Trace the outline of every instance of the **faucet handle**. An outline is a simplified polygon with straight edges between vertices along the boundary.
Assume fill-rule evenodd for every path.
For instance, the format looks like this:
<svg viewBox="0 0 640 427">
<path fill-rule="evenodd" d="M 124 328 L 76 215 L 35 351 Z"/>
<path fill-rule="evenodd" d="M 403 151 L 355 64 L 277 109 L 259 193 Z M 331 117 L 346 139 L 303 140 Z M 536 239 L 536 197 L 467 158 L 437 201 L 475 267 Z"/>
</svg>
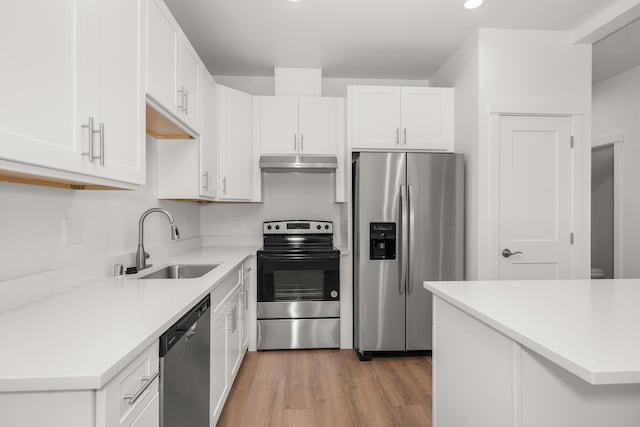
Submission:
<svg viewBox="0 0 640 427">
<path fill-rule="evenodd" d="M 149 253 L 145 251 L 144 253 L 145 259 L 149 259 L 150 258 L 150 254 Z"/>
</svg>

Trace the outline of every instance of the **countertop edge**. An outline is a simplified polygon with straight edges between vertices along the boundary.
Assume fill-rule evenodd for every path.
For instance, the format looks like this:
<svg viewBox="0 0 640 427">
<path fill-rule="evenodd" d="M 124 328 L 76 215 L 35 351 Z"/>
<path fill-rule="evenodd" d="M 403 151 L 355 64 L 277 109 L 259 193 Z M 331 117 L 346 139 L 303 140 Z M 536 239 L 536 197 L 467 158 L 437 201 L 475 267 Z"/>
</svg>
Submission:
<svg viewBox="0 0 640 427">
<path fill-rule="evenodd" d="M 640 383 L 640 372 L 633 371 L 631 372 L 620 371 L 600 372 L 594 372 L 549 349 L 543 345 L 519 333 L 500 322 L 471 307 L 436 287 L 426 280 L 423 284 L 424 288 L 443 300 L 470 315 L 481 322 L 512 339 L 543 357 L 553 363 L 573 374 L 591 385 L 607 385 L 636 384 Z"/>
</svg>

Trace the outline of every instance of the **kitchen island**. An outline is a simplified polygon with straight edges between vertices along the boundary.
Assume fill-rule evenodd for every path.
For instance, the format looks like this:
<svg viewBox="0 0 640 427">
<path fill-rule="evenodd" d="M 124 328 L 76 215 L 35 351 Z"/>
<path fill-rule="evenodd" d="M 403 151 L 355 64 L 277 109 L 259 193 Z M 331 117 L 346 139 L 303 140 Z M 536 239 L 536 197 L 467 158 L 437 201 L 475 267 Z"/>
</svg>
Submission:
<svg viewBox="0 0 640 427">
<path fill-rule="evenodd" d="M 433 355 L 433 427 L 489 426 L 493 427 L 558 426 L 640 426 L 640 280 L 614 280 L 441 282 L 425 282 L 424 287 L 434 294 Z"/>
</svg>

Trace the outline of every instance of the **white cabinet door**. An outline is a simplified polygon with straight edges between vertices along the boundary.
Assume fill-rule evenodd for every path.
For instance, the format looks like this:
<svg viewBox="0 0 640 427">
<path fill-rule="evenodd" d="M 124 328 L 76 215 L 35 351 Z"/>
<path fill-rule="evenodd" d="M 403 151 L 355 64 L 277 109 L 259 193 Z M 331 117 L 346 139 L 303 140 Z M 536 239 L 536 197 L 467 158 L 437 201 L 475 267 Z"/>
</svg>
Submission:
<svg viewBox="0 0 640 427">
<path fill-rule="evenodd" d="M 241 320 L 242 342 L 241 351 L 245 351 L 248 347 L 249 337 L 249 308 L 250 300 L 251 278 L 251 268 L 248 261 L 243 265 L 242 282 L 242 307 Z"/>
<path fill-rule="evenodd" d="M 159 393 L 156 393 L 152 399 L 139 416 L 131 425 L 130 427 L 159 427 L 160 423 Z"/>
<path fill-rule="evenodd" d="M 82 141 L 86 144 L 86 132 L 80 127 L 87 122 L 89 113 L 82 101 L 86 99 L 87 79 L 88 42 L 87 1 L 44 2 L 37 0 L 4 2 L 0 20 L 0 48 L 3 58 L 0 82 L 0 158 L 75 172 L 81 170 L 87 159 L 80 154 L 84 147 Z"/>
<path fill-rule="evenodd" d="M 405 148 L 416 149 L 452 151 L 453 147 L 453 89 L 449 88 L 414 87 L 403 87 L 402 91 L 401 118 L 401 143 Z"/>
<path fill-rule="evenodd" d="M 243 352 L 242 351 L 242 325 L 241 321 L 242 313 L 242 298 L 241 287 L 239 287 L 230 300 L 230 306 L 228 311 L 231 324 L 228 331 L 229 335 L 228 341 L 229 345 L 229 367 L 230 383 L 232 383 L 239 369 L 242 359 Z"/>
<path fill-rule="evenodd" d="M 212 197 L 216 196 L 216 125 L 216 87 L 215 80 L 203 69 L 202 92 L 202 120 L 201 133 L 199 141 L 200 147 L 200 195 L 205 196 Z"/>
<path fill-rule="evenodd" d="M 337 98 L 303 97 L 299 101 L 299 123 L 300 145 L 300 153 L 305 154 L 328 155 L 336 155 L 337 151 Z"/>
<path fill-rule="evenodd" d="M 94 150 L 96 156 L 104 156 L 104 159 L 96 159 L 94 163 L 93 175 L 136 184 L 145 184 L 145 129 L 143 73 L 144 61 L 143 55 L 144 23 L 143 17 L 146 0 L 92 0 L 91 4 L 97 24 L 94 34 L 95 40 L 90 50 L 92 75 L 90 91 L 95 100 L 95 113 L 90 114 L 96 119 L 95 127 L 100 131 L 101 124 L 103 133 L 95 135 Z"/>
<path fill-rule="evenodd" d="M 149 0 L 147 22 L 147 94 L 173 114 L 178 114 L 177 71 L 177 46 L 180 30 L 167 7 L 162 0 Z"/>
<path fill-rule="evenodd" d="M 183 98 L 180 104 L 180 115 L 184 122 L 196 131 L 200 131 L 200 81 L 201 65 L 199 57 L 185 36 L 181 33 L 179 47 L 179 91 Z"/>
<path fill-rule="evenodd" d="M 400 148 L 401 100 L 401 88 L 397 87 L 373 86 L 359 86 L 352 89 L 352 136 L 353 140 L 352 147 L 356 149 L 366 148 L 379 149 Z"/>
<path fill-rule="evenodd" d="M 228 326 L 229 316 L 224 305 L 212 316 L 210 351 L 210 377 L 211 381 L 210 388 L 211 415 L 212 419 L 211 425 L 214 425 L 219 417 L 222 410 L 230 387 L 228 371 Z"/>
<path fill-rule="evenodd" d="M 253 160 L 252 127 L 252 99 L 251 95 L 217 84 L 218 138 L 218 198 L 222 200 L 250 200 L 252 196 Z"/>
<path fill-rule="evenodd" d="M 267 97 L 260 97 L 260 115 L 259 126 L 262 154 L 296 154 L 299 148 L 298 139 L 298 97 L 281 97 L 269 96 Z"/>
</svg>

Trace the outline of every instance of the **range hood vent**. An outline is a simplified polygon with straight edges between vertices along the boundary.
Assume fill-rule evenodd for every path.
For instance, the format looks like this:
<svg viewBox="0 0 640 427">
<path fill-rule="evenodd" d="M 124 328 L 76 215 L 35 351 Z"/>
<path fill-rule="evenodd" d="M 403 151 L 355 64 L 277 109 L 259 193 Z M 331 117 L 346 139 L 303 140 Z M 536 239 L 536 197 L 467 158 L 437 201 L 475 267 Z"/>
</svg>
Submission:
<svg viewBox="0 0 640 427">
<path fill-rule="evenodd" d="M 259 165 L 263 172 L 292 173 L 330 173 L 335 171 L 338 165 L 336 156 L 302 155 L 264 155 L 260 157 Z"/>
</svg>

